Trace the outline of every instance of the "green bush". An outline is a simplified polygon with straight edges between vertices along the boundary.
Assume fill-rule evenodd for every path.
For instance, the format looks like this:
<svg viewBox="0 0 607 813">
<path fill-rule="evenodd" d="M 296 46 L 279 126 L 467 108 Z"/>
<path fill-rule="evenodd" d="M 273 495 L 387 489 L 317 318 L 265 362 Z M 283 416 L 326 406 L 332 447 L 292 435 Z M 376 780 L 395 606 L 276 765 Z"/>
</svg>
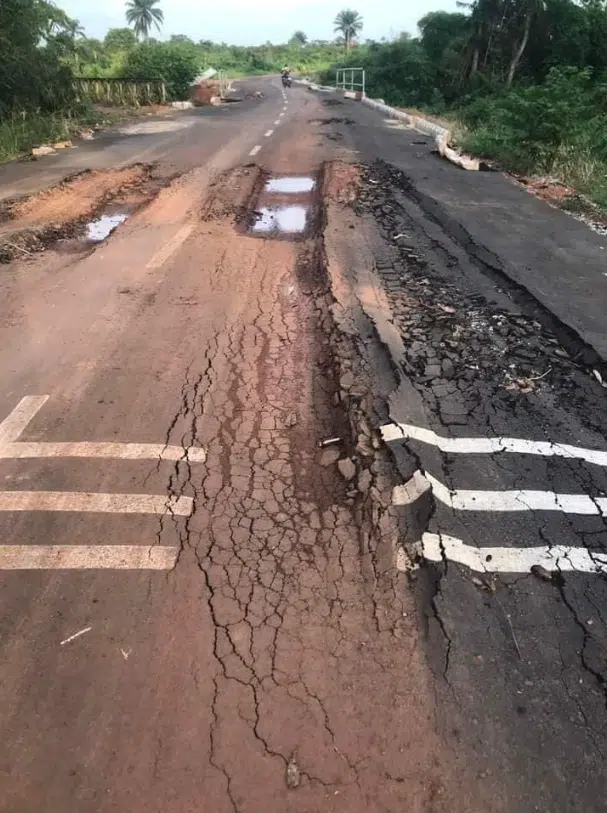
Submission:
<svg viewBox="0 0 607 813">
<path fill-rule="evenodd" d="M 573 152 L 595 152 L 607 158 L 604 136 L 607 119 L 605 115 L 602 88 L 593 84 L 590 71 L 572 68 L 552 68 L 543 85 L 533 85 L 518 88 L 500 96 L 479 99 L 461 110 L 464 123 L 471 128 L 465 146 L 478 154 L 499 159 L 507 169 L 525 172 L 534 171 L 551 172 L 564 155 Z"/>
<path fill-rule="evenodd" d="M 168 97 L 172 100 L 178 100 L 187 98 L 190 85 L 199 71 L 199 65 L 194 49 L 181 44 L 159 43 L 142 43 L 127 53 L 122 72 L 123 77 L 137 79 L 163 79 L 166 84 Z"/>
<path fill-rule="evenodd" d="M 9 116 L 14 112 L 33 111 L 51 112 L 63 109 L 72 102 L 72 73 L 61 61 L 68 43 L 65 33 L 68 18 L 50 3 L 40 3 L 35 0 L 1 0 L 0 5 L 0 120 Z M 48 30 L 58 32 L 50 35 Z"/>
</svg>

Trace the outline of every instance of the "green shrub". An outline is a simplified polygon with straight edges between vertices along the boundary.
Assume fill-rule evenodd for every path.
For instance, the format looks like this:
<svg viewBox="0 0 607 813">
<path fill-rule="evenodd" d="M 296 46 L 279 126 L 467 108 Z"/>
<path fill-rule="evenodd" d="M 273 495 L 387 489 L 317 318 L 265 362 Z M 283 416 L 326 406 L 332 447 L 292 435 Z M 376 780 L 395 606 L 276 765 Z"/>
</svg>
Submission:
<svg viewBox="0 0 607 813">
<path fill-rule="evenodd" d="M 164 79 L 169 99 L 176 100 L 187 98 L 190 85 L 200 69 L 194 49 L 180 44 L 160 43 L 142 43 L 127 53 L 122 73 L 125 78 L 142 79 Z"/>
<path fill-rule="evenodd" d="M 593 84 L 590 71 L 571 68 L 552 68 L 543 84 L 517 88 L 502 96 L 477 99 L 461 111 L 464 122 L 470 129 L 464 146 L 477 154 L 500 160 L 506 168 L 524 172 L 534 171 L 552 172 L 558 161 L 562 162 L 564 156 L 576 153 L 594 153 L 599 157 L 607 158 L 604 134 L 607 123 L 601 89 Z"/>
</svg>

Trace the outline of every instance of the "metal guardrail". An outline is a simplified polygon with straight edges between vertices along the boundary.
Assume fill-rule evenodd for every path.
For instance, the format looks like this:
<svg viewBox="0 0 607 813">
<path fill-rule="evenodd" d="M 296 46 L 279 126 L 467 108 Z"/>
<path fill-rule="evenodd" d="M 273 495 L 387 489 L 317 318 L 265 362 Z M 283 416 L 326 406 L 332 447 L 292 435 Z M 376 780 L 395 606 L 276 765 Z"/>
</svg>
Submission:
<svg viewBox="0 0 607 813">
<path fill-rule="evenodd" d="M 364 68 L 356 67 L 352 68 L 341 68 L 336 70 L 336 87 L 345 91 L 359 92 L 365 97 L 366 85 L 366 72 Z"/>
</svg>

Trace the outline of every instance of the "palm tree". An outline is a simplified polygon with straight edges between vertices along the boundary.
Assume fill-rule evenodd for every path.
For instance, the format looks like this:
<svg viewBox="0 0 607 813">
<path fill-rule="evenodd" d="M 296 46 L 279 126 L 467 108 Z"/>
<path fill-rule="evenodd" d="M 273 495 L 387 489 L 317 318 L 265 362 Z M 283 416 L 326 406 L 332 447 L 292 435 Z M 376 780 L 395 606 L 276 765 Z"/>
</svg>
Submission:
<svg viewBox="0 0 607 813">
<path fill-rule="evenodd" d="M 308 41 L 308 38 L 304 31 L 298 30 L 293 35 L 290 40 L 290 43 L 298 45 L 302 47 L 306 45 Z"/>
<path fill-rule="evenodd" d="M 69 18 L 65 26 L 66 33 L 73 39 L 81 38 L 85 38 L 85 30 L 78 20 Z"/>
<path fill-rule="evenodd" d="M 128 0 L 127 4 L 126 15 L 127 24 L 132 25 L 136 35 L 148 40 L 150 32 L 154 26 L 160 31 L 164 18 L 162 10 L 156 7 L 160 0 Z"/>
<path fill-rule="evenodd" d="M 350 9 L 343 9 L 336 17 L 334 23 L 334 32 L 342 34 L 345 43 L 346 51 L 350 50 L 353 41 L 363 28 L 363 18 L 357 11 Z"/>
</svg>

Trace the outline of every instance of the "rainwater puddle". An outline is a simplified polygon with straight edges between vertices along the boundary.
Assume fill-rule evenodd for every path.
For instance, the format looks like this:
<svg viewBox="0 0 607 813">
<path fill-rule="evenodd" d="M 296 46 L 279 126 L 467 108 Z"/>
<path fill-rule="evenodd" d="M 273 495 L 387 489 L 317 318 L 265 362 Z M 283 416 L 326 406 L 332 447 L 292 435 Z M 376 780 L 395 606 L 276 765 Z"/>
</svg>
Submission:
<svg viewBox="0 0 607 813">
<path fill-rule="evenodd" d="M 86 239 L 93 242 L 100 242 L 104 240 L 122 223 L 128 218 L 128 214 L 104 215 L 88 224 L 87 229 Z"/>
<path fill-rule="evenodd" d="M 306 227 L 308 210 L 306 206 L 288 206 L 263 207 L 257 212 L 258 218 L 254 224 L 252 230 L 255 233 L 272 233 L 295 234 L 303 233 Z"/>
<path fill-rule="evenodd" d="M 292 194 L 309 193 L 315 188 L 315 180 L 311 177 L 293 177 L 272 178 L 266 184 L 265 191 L 269 193 Z"/>
</svg>

